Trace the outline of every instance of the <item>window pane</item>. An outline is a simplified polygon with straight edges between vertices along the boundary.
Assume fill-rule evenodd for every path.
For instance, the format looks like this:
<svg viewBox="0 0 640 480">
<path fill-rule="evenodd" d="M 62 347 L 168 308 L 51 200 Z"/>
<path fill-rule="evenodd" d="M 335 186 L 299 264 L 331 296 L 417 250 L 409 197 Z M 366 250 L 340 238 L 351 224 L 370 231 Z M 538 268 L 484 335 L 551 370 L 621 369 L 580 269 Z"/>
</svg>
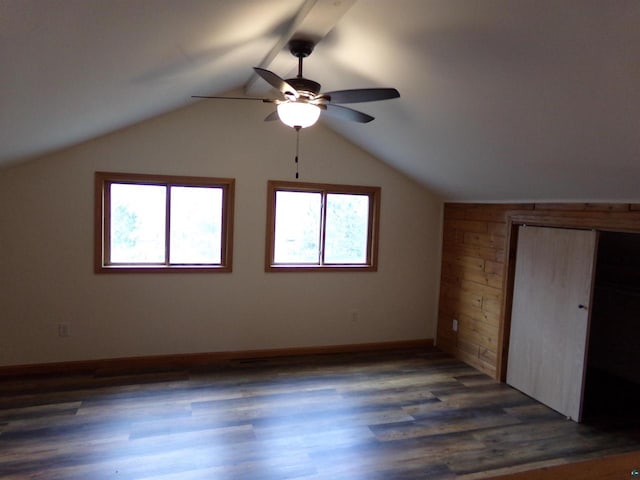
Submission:
<svg viewBox="0 0 640 480">
<path fill-rule="evenodd" d="M 110 190 L 111 205 L 110 214 L 110 263 L 165 263 L 165 233 L 166 187 L 154 185 L 141 185 L 112 183 Z"/>
<path fill-rule="evenodd" d="M 367 249 L 369 206 L 369 197 L 365 195 L 341 194 L 327 194 L 327 201 L 324 262 L 330 264 L 365 264 L 367 260 Z"/>
<path fill-rule="evenodd" d="M 182 187 L 172 186 L 171 190 L 170 235 L 170 264 L 221 264 L 222 208 L 223 189 L 211 187 Z"/>
<path fill-rule="evenodd" d="M 319 259 L 321 204 L 321 194 L 310 192 L 298 192 L 276 191 L 276 198 L 274 253 L 274 263 L 279 264 L 287 263 L 300 264 L 319 264 Z"/>
</svg>

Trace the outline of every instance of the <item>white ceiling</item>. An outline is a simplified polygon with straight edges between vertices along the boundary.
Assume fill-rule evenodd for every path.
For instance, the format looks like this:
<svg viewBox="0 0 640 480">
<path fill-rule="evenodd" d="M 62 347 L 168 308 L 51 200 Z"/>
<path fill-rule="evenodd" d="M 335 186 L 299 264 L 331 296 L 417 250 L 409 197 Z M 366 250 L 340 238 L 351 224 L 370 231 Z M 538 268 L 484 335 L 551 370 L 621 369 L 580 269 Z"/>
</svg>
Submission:
<svg viewBox="0 0 640 480">
<path fill-rule="evenodd" d="M 103 134 L 193 102 L 191 95 L 218 95 L 244 86 L 251 78 L 251 67 L 261 65 L 285 77 L 295 75 L 296 60 L 282 47 L 292 34 L 325 35 L 305 64 L 305 76 L 323 84 L 323 91 L 365 87 L 397 87 L 401 99 L 352 106 L 376 117 L 369 125 L 323 120 L 331 128 L 448 200 L 489 201 L 535 200 L 640 201 L 640 0 L 49 0 L 0 0 L 0 165 L 9 165 Z M 261 122 L 264 110 L 259 108 L 255 120 Z"/>
</svg>

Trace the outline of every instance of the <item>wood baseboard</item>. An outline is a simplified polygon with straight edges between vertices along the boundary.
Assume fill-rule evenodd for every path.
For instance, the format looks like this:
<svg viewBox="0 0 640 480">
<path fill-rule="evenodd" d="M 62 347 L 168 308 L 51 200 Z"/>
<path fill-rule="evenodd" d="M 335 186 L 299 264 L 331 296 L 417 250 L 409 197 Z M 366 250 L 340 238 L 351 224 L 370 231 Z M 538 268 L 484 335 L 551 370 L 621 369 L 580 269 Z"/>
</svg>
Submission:
<svg viewBox="0 0 640 480">
<path fill-rule="evenodd" d="M 630 453 L 613 455 L 601 458 L 574 463 L 560 465 L 540 468 L 522 472 L 487 478 L 486 480 L 565 480 L 569 479 L 574 480 L 620 480 L 638 478 L 631 472 L 640 469 L 640 451 Z"/>
<path fill-rule="evenodd" d="M 420 348 L 432 348 L 434 344 L 434 339 L 419 339 L 402 341 L 356 344 L 319 346 L 311 347 L 296 347 L 275 349 L 211 352 L 134 357 L 103 359 L 37 364 L 31 364 L 0 367 L 0 378 L 33 375 L 68 374 L 88 373 L 103 370 L 124 370 L 129 371 L 159 369 L 184 368 L 218 364 L 234 360 L 310 355 L 341 353 L 351 353 L 373 351 L 385 351 Z"/>
</svg>

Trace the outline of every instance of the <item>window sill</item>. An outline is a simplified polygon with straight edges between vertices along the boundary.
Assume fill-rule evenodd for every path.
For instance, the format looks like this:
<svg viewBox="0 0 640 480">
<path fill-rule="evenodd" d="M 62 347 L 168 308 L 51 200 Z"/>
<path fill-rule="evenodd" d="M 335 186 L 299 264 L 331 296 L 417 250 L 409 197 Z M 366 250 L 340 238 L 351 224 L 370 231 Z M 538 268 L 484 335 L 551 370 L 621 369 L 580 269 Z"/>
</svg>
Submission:
<svg viewBox="0 0 640 480">
<path fill-rule="evenodd" d="M 377 271 L 377 267 L 370 265 L 346 265 L 274 265 L 266 266 L 265 271 L 268 272 L 327 272 L 331 271 L 333 272 L 337 271 L 366 272 L 373 272 Z"/>
<path fill-rule="evenodd" d="M 193 265 L 182 265 L 166 266 L 154 265 L 146 266 L 116 265 L 110 265 L 106 266 L 97 266 L 94 272 L 99 274 L 104 273 L 232 273 L 232 266 L 217 266 L 205 265 L 201 266 Z"/>
</svg>

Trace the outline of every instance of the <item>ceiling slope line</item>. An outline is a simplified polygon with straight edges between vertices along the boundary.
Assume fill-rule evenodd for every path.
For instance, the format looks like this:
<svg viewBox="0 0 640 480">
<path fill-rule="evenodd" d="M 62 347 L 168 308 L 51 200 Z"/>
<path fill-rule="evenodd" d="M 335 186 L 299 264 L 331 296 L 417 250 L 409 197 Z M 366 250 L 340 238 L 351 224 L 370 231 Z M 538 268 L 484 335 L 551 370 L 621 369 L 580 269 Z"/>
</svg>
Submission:
<svg viewBox="0 0 640 480">
<path fill-rule="evenodd" d="M 303 36 L 307 39 L 317 43 L 331 31 L 343 15 L 349 10 L 356 0 L 305 0 L 289 27 L 263 59 L 257 67 L 267 69 L 275 59 L 283 50 L 290 40 L 296 36 Z M 265 88 L 259 87 L 257 81 L 261 78 L 253 71 L 244 87 L 244 94 L 249 95 L 259 95 L 265 92 Z"/>
</svg>

